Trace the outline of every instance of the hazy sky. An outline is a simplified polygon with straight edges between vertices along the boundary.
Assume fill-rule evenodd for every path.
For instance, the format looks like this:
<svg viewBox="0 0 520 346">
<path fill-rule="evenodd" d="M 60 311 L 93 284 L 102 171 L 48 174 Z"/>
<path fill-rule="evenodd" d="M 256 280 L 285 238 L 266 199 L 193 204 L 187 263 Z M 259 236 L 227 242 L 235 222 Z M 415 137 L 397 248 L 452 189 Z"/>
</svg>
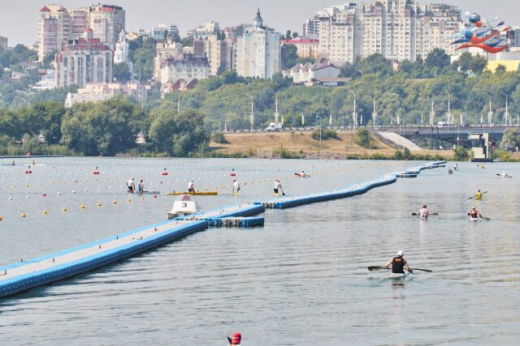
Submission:
<svg viewBox="0 0 520 346">
<path fill-rule="evenodd" d="M 319 0 L 113 0 L 102 3 L 116 4 L 126 8 L 127 31 L 143 28 L 149 29 L 158 23 L 177 24 L 182 34 L 198 25 L 208 21 L 214 20 L 220 23 L 221 27 L 237 25 L 243 23 L 252 23 L 258 5 L 266 24 L 285 34 L 285 30 L 299 31 L 305 19 L 315 14 L 317 10 L 325 6 L 344 3 L 349 1 Z M 37 41 L 37 25 L 39 9 L 48 3 L 60 3 L 64 6 L 72 8 L 92 5 L 95 1 L 79 0 L 47 1 L 43 0 L 0 0 L 1 7 L 0 14 L 0 36 L 8 36 L 10 46 L 20 43 L 30 45 Z M 485 15 L 491 18 L 498 15 L 509 25 L 520 25 L 520 0 L 428 0 L 426 2 L 443 2 L 459 6 L 463 12 L 470 11 Z M 368 3 L 374 0 L 367 1 L 356 1 Z"/>
</svg>

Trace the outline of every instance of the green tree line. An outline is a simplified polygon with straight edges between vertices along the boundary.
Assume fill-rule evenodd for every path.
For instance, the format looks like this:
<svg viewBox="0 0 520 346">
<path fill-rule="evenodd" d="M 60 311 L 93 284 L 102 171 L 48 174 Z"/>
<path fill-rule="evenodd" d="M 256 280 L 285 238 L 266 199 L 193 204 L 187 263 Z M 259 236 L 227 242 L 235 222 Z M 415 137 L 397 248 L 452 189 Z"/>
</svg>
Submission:
<svg viewBox="0 0 520 346">
<path fill-rule="evenodd" d="M 188 109 L 178 112 L 169 102 L 165 102 L 153 111 L 147 111 L 138 106 L 118 97 L 104 102 L 79 104 L 67 110 L 62 103 L 52 102 L 37 102 L 28 107 L 0 110 L 0 154 L 5 155 L 24 154 L 29 151 L 35 154 L 53 154 L 108 155 L 126 154 L 145 155 L 193 156 L 203 152 L 207 149 L 210 138 L 209 132 L 204 129 L 204 115 L 198 110 Z M 137 143 L 138 136 L 144 138 L 147 142 L 143 144 Z M 46 143 L 40 143 L 43 137 Z"/>
</svg>

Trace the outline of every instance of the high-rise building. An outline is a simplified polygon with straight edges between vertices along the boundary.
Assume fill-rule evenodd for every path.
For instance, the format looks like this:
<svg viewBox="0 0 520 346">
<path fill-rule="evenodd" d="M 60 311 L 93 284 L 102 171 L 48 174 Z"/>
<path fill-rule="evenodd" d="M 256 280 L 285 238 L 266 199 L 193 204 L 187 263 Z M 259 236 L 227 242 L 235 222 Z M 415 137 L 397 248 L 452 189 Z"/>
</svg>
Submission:
<svg viewBox="0 0 520 346">
<path fill-rule="evenodd" d="M 6 37 L 0 36 L 0 49 L 6 50 L 8 47 L 8 38 Z"/>
<path fill-rule="evenodd" d="M 192 38 L 197 40 L 201 40 L 206 39 L 211 35 L 220 33 L 220 29 L 219 24 L 220 23 L 212 21 L 199 26 L 194 29 L 187 32 L 187 36 L 188 38 Z"/>
<path fill-rule="evenodd" d="M 348 3 L 319 10 L 316 16 L 308 20 L 304 25 L 304 31 L 316 30 L 319 36 L 319 53 L 329 56 L 330 60 L 338 64 L 353 62 L 358 58 L 364 58 L 372 54 L 378 53 L 390 60 L 397 61 L 407 60 L 415 61 L 418 56 L 425 58 L 430 51 L 436 48 L 445 49 L 449 55 L 454 49 L 447 37 L 459 31 L 459 27 L 462 22 L 460 10 L 456 7 L 443 4 L 420 5 L 413 0 L 378 0 L 368 4 Z M 319 24 L 314 23 L 319 20 Z"/>
<path fill-rule="evenodd" d="M 125 10 L 121 7 L 113 5 L 94 5 L 90 7 L 89 22 L 90 27 L 93 31 L 94 38 L 100 39 L 102 43 L 108 44 L 113 49 L 115 49 L 115 45 L 118 41 L 120 32 L 125 30 Z"/>
<path fill-rule="evenodd" d="M 129 46 L 130 46 L 126 39 L 126 35 L 125 31 L 121 31 L 120 34 L 118 42 L 116 44 L 116 48 L 114 52 L 114 64 L 125 63 L 128 65 L 130 72 L 133 77 L 133 63 L 129 57 Z"/>
<path fill-rule="evenodd" d="M 92 29 L 87 29 L 82 38 L 71 40 L 65 45 L 61 51 L 57 53 L 55 58 L 56 80 L 56 87 L 59 88 L 75 85 L 83 87 L 88 83 L 111 83 L 113 79 L 113 62 L 112 51 L 109 46 L 103 44 L 99 38 L 94 38 Z"/>
<path fill-rule="evenodd" d="M 221 72 L 227 70 L 232 70 L 234 65 L 234 60 L 235 48 L 236 44 L 234 40 L 230 39 L 225 39 L 221 40 L 215 35 L 210 35 L 207 40 L 204 41 L 204 56 L 208 58 L 208 62 L 210 67 L 210 75 L 215 76 Z"/>
<path fill-rule="evenodd" d="M 60 50 L 64 42 L 70 38 L 70 16 L 67 10 L 60 5 L 47 5 L 40 9 L 39 14 L 38 53 L 41 62 L 47 55 Z"/>
<path fill-rule="evenodd" d="M 276 73 L 280 71 L 280 34 L 273 29 L 265 26 L 259 10 L 258 10 L 253 25 L 243 25 L 237 38 L 237 55 L 236 68 L 238 75 L 245 77 L 271 78 Z"/>
<path fill-rule="evenodd" d="M 60 50 L 70 40 L 79 38 L 87 28 L 93 29 L 93 36 L 114 49 L 119 37 L 120 32 L 125 29 L 125 12 L 121 7 L 110 5 L 94 5 L 90 7 L 71 9 L 67 9 L 60 5 L 54 4 L 50 4 L 40 9 L 39 14 L 38 50 L 39 60 L 42 61 L 47 55 Z"/>
</svg>

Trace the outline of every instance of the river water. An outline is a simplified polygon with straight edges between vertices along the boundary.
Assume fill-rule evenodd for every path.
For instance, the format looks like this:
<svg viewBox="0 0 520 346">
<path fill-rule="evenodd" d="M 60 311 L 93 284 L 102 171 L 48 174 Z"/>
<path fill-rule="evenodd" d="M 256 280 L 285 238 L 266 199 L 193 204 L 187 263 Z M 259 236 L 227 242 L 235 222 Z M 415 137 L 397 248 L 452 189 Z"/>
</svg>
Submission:
<svg viewBox="0 0 520 346">
<path fill-rule="evenodd" d="M 352 198 L 288 209 L 267 211 L 265 227 L 246 229 L 212 228 L 108 267 L 0 301 L 0 345 L 225 345 L 227 335 L 240 330 L 244 345 L 520 345 L 520 301 L 519 164 L 487 164 L 484 170 L 471 163 L 459 163 L 460 170 L 449 176 L 446 169 L 426 170 L 416 179 L 405 179 Z M 267 160 L 237 159 L 191 160 L 67 158 L 39 160 L 31 167 L 32 175 L 23 174 L 31 160 L 19 161 L 16 167 L 0 166 L 0 233 L 0 266 L 46 254 L 164 220 L 174 198 L 164 196 L 165 192 L 185 190 L 188 180 L 194 177 L 196 189 L 218 189 L 219 197 L 196 198 L 202 209 L 272 199 L 273 178 L 281 178 L 286 195 L 328 191 L 421 164 L 420 162 Z M 409 279 L 398 283 L 387 279 L 388 272 L 367 272 L 368 265 L 383 265 L 401 248 L 412 267 L 431 269 L 434 273 L 417 272 Z M 144 178 L 147 190 L 157 190 L 162 193 L 141 198 L 125 194 L 124 181 L 130 177 Z M 410 215 L 424 203 L 440 215 L 423 222 Z M 473 205 L 492 221 L 470 222 L 466 214 Z M 231 195 L 232 172 L 243 186 L 239 196 Z M 479 189 L 487 192 L 481 202 L 467 199 Z M 307 179 L 294 178 L 294 172 L 304 171 L 314 176 Z M 505 180 L 495 175 L 505 170 L 515 178 Z M 101 175 L 92 175 L 97 166 Z"/>
</svg>

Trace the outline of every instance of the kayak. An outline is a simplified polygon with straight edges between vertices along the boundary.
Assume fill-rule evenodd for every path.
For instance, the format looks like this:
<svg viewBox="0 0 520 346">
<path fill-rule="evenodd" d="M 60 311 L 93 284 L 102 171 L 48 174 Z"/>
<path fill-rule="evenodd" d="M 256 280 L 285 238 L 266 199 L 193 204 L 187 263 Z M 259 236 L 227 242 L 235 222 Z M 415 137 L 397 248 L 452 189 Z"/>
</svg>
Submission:
<svg viewBox="0 0 520 346">
<path fill-rule="evenodd" d="M 425 217 L 420 217 L 420 220 L 423 221 L 427 221 L 428 219 L 428 217 L 424 218 Z"/>
<path fill-rule="evenodd" d="M 474 218 L 470 217 L 470 220 L 473 222 L 477 222 L 480 220 L 478 218 Z"/>
<path fill-rule="evenodd" d="M 128 194 L 140 194 L 138 195 L 147 194 L 160 194 L 160 191 L 150 191 L 136 192 L 138 191 L 134 192 L 131 192 L 127 191 Z"/>
<path fill-rule="evenodd" d="M 213 196 L 218 195 L 218 192 L 204 192 L 198 191 L 193 193 L 185 192 L 175 192 L 175 191 L 171 193 L 166 194 L 168 195 L 166 196 L 184 195 L 184 194 L 188 195 L 201 196 Z"/>
<path fill-rule="evenodd" d="M 387 277 L 390 279 L 404 279 L 412 274 L 408 272 L 404 272 L 406 273 L 392 273 Z"/>
</svg>

